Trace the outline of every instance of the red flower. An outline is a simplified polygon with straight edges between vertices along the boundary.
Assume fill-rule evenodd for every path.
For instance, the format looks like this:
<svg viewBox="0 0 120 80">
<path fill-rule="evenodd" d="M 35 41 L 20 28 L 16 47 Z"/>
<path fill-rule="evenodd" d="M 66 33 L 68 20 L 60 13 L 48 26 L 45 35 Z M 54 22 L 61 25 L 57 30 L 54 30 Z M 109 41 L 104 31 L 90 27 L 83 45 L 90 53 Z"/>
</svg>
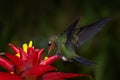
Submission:
<svg viewBox="0 0 120 80">
<path fill-rule="evenodd" d="M 14 54 L 14 55 L 4 52 L 3 53 L 7 58 L 7 59 L 0 56 L 0 66 L 1 66 L 7 70 L 7 72 L 0 72 L 0 80 L 64 80 L 65 78 L 69 78 L 81 76 L 88 76 L 90 75 L 82 74 L 65 73 L 60 72 L 56 72 L 56 68 L 50 65 L 50 64 L 59 59 L 60 59 L 60 56 L 56 55 L 54 55 L 50 57 L 45 57 L 45 59 L 41 59 L 43 58 L 41 57 L 44 50 L 45 49 L 37 49 L 32 46 L 32 41 L 30 41 L 29 45 L 25 44 L 23 44 L 23 49 L 19 47 L 14 46 L 13 44 L 9 44 L 10 48 L 13 50 Z"/>
</svg>

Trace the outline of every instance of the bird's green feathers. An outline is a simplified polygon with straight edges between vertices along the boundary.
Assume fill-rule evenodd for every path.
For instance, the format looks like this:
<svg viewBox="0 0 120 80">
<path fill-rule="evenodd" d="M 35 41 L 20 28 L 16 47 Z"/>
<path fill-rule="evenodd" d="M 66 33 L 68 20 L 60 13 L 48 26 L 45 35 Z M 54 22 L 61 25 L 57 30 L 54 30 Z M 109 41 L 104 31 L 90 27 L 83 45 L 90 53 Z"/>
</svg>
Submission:
<svg viewBox="0 0 120 80">
<path fill-rule="evenodd" d="M 65 57 L 69 59 L 72 59 L 84 64 L 89 65 L 93 65 L 93 63 L 85 58 L 82 57 L 77 55 L 75 52 L 75 49 L 80 47 L 83 43 L 93 37 L 96 33 L 102 29 L 105 24 L 111 20 L 110 18 L 105 18 L 107 19 L 100 20 L 96 22 L 81 28 L 77 28 L 77 25 L 79 21 L 80 17 L 78 17 L 64 32 L 57 36 L 54 36 L 50 38 L 50 42 L 51 40 L 56 46 L 55 45 L 56 49 L 56 54 L 60 54 Z"/>
</svg>

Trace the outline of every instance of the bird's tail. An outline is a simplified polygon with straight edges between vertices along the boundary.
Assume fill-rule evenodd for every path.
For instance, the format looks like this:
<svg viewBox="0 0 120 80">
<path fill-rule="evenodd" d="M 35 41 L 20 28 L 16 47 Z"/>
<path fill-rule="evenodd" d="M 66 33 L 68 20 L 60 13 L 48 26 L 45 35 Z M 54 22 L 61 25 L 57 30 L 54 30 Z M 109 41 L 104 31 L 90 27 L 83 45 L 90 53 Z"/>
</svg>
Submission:
<svg viewBox="0 0 120 80">
<path fill-rule="evenodd" d="M 91 61 L 85 58 L 80 56 L 81 57 L 78 57 L 74 58 L 74 60 L 80 63 L 90 66 L 94 65 L 95 64 Z"/>
</svg>

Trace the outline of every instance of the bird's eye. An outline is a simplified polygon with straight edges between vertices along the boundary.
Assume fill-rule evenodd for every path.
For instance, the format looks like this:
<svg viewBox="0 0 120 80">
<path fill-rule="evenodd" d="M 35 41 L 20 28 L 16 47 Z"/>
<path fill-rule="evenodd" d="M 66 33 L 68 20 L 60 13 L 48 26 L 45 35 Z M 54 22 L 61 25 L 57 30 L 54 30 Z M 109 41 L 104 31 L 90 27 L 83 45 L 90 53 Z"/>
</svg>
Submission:
<svg viewBox="0 0 120 80">
<path fill-rule="evenodd" d="M 48 43 L 48 45 L 49 47 L 52 43 L 50 40 Z"/>
</svg>

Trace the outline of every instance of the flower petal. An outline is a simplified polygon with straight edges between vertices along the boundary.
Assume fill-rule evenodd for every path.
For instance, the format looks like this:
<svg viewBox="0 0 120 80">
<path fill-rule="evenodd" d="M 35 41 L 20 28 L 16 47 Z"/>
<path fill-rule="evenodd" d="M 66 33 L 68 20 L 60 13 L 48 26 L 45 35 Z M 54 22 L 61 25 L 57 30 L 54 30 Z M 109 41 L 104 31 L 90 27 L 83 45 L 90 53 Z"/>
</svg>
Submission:
<svg viewBox="0 0 120 80">
<path fill-rule="evenodd" d="M 28 57 L 31 57 L 32 53 L 33 55 L 34 47 L 28 47 L 27 50 Z"/>
<path fill-rule="evenodd" d="M 24 62 L 26 61 L 24 61 L 20 58 L 16 56 L 9 54 L 5 53 L 6 56 L 14 63 L 16 71 L 18 72 L 16 73 L 19 73 L 23 71 L 27 68 L 27 64 Z"/>
<path fill-rule="evenodd" d="M 66 78 L 72 78 L 82 76 L 91 76 L 87 74 L 81 74 L 69 73 L 55 72 L 48 72 L 50 73 L 46 73 L 42 78 L 42 80 L 64 80 Z"/>
<path fill-rule="evenodd" d="M 42 50 L 39 50 L 34 62 L 34 65 L 39 65 L 42 54 L 44 50 L 45 49 L 40 49 Z"/>
<path fill-rule="evenodd" d="M 19 47 L 20 53 L 20 58 L 25 61 L 27 60 L 27 56 L 29 56 L 20 48 Z"/>
<path fill-rule="evenodd" d="M 32 47 L 28 48 L 28 54 L 27 63 L 32 67 L 34 64 L 35 58 L 37 57 L 38 51 L 34 51 L 36 50 Z"/>
<path fill-rule="evenodd" d="M 59 55 L 55 55 L 51 57 L 46 60 L 43 61 L 39 64 L 42 65 L 48 65 L 52 63 L 56 60 L 60 59 L 60 56 Z"/>
<path fill-rule="evenodd" d="M 15 65 L 13 63 L 2 57 L 0 57 L 0 66 L 1 66 L 8 70 L 9 72 L 14 71 L 13 66 Z"/>
<path fill-rule="evenodd" d="M 28 70 L 24 72 L 23 72 L 22 76 L 25 77 L 23 76 L 35 77 L 40 76 L 49 71 L 57 70 L 55 69 L 57 68 L 50 66 L 38 65 L 40 66 L 35 66 L 29 70 Z"/>
<path fill-rule="evenodd" d="M 14 51 L 15 54 L 20 53 L 19 49 L 15 46 L 13 44 L 9 43 L 10 48 Z"/>
<path fill-rule="evenodd" d="M 0 72 L 0 80 L 25 80 L 23 79 L 19 76 L 17 75 L 8 73 Z"/>
</svg>

